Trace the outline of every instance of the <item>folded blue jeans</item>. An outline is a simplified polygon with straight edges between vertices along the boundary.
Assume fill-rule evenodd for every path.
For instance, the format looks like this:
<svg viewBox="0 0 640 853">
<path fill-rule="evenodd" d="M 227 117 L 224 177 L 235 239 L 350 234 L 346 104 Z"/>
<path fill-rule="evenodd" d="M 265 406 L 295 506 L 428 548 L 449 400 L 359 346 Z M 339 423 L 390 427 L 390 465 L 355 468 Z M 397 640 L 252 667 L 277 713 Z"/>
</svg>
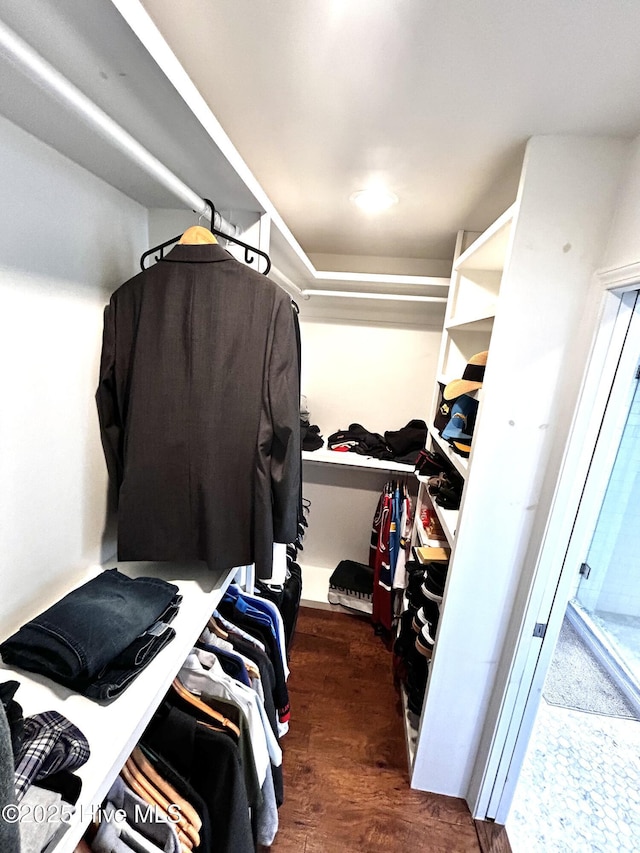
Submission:
<svg viewBox="0 0 640 853">
<path fill-rule="evenodd" d="M 2 659 L 7 664 L 44 675 L 61 684 L 83 692 L 82 687 L 93 680 L 121 653 L 161 617 L 170 606 L 178 592 L 178 587 L 161 579 L 146 577 L 132 579 L 114 569 L 104 572 L 68 594 L 45 611 L 23 626 L 12 636 L 0 644 Z"/>
<path fill-rule="evenodd" d="M 118 697 L 148 665 L 155 657 L 175 636 L 175 630 L 164 622 L 157 622 L 135 640 L 119 655 L 102 670 L 95 679 L 84 686 L 78 685 L 78 691 L 89 698 L 96 700 L 109 701 Z"/>
</svg>

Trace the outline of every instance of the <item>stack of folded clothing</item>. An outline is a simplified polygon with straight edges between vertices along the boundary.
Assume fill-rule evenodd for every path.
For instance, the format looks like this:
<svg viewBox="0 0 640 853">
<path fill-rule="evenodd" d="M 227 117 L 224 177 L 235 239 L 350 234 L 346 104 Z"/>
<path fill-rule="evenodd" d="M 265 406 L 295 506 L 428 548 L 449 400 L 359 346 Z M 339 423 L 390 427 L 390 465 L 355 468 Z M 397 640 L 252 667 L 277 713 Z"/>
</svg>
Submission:
<svg viewBox="0 0 640 853">
<path fill-rule="evenodd" d="M 310 423 L 310 416 L 307 403 L 307 398 L 303 395 L 301 396 L 300 413 L 301 449 L 307 451 L 314 451 L 322 447 L 324 443 L 324 439 L 320 433 L 320 426 Z"/>
<path fill-rule="evenodd" d="M 73 591 L 22 627 L 0 645 L 0 653 L 5 664 L 47 676 L 54 681 L 95 700 L 112 700 L 121 694 L 176 634 L 169 624 L 178 611 L 181 600 L 177 586 L 157 578 L 145 577 L 132 579 L 111 568 Z"/>
<path fill-rule="evenodd" d="M 58 830 L 64 831 L 65 823 L 72 815 L 82 787 L 81 779 L 72 772 L 86 763 L 90 755 L 89 745 L 83 733 L 63 715 L 55 711 L 48 711 L 24 718 L 21 705 L 13 698 L 19 686 L 18 681 L 8 681 L 0 684 L 0 798 L 3 815 L 18 814 L 28 816 L 17 825 L 3 821 L 0 830 L 0 848 L 3 853 L 41 851 Z"/>
<path fill-rule="evenodd" d="M 364 613 L 373 614 L 373 591 L 374 571 L 370 566 L 351 560 L 342 560 L 331 575 L 328 596 L 329 603 L 346 607 Z"/>
<path fill-rule="evenodd" d="M 410 420 L 405 427 L 395 431 L 385 431 L 384 436 L 370 431 L 360 424 L 352 422 L 347 429 L 340 430 L 332 434 L 327 440 L 328 446 L 331 450 L 346 452 L 353 452 L 382 460 L 399 462 L 409 464 L 414 464 L 420 452 L 424 447 L 427 435 L 427 428 L 425 422 L 420 420 Z"/>
<path fill-rule="evenodd" d="M 427 435 L 427 426 L 423 420 L 413 419 L 398 431 L 388 431 L 384 433 L 385 440 L 392 453 L 392 459 L 397 462 L 409 464 L 414 464 L 419 454 L 425 446 Z"/>
</svg>

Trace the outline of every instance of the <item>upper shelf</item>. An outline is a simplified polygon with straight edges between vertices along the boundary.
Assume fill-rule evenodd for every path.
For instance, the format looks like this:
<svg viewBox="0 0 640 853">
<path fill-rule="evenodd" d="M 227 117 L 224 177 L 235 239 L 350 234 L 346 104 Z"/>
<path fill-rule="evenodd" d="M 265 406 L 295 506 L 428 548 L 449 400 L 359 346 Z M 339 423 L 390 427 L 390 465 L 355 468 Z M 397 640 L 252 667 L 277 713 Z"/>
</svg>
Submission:
<svg viewBox="0 0 640 853">
<path fill-rule="evenodd" d="M 341 452 L 324 449 L 320 449 L 316 451 L 302 451 L 302 457 L 304 461 L 367 469 L 392 472 L 414 473 L 414 466 L 390 461 L 381 460 L 351 452 Z"/>
<path fill-rule="evenodd" d="M 454 265 L 454 269 L 459 271 L 468 270 L 482 270 L 501 271 L 504 267 L 516 205 L 514 204 L 509 208 L 461 254 Z"/>
</svg>

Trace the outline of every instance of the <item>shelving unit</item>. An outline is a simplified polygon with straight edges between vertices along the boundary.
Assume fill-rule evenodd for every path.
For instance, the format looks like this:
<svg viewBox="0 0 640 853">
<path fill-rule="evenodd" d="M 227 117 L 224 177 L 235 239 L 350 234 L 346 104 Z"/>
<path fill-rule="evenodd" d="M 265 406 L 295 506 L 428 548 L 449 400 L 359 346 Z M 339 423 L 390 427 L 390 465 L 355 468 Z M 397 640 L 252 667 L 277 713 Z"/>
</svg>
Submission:
<svg viewBox="0 0 640 853">
<path fill-rule="evenodd" d="M 210 616 L 217 606 L 227 586 L 238 570 L 234 569 L 218 575 L 207 570 L 203 564 L 141 563 L 117 563 L 119 570 L 131 577 L 144 576 L 158 577 L 177 585 L 183 598 L 179 611 L 172 624 L 177 634 L 119 698 L 108 704 L 93 701 L 40 676 L 0 664 L 2 680 L 14 679 L 21 683 L 15 698 L 22 705 L 25 716 L 54 709 L 65 716 L 83 732 L 90 746 L 91 754 L 87 763 L 76 771 L 82 782 L 82 791 L 76 813 L 47 849 L 47 853 L 72 853 L 91 819 L 92 810 L 97 810 L 126 760 L 140 738 Z M 81 585 L 100 572 L 103 567 L 92 568 L 77 585 Z"/>
<path fill-rule="evenodd" d="M 469 243 L 470 237 L 461 231 L 458 236 L 437 371 L 437 379 L 428 426 L 427 447 L 443 456 L 466 483 L 471 470 L 473 453 L 467 458 L 458 454 L 434 426 L 441 387 L 462 376 L 467 363 L 474 354 L 490 349 L 503 272 L 507 261 L 515 212 L 514 204 L 491 226 Z M 434 511 L 441 525 L 451 552 L 449 579 L 455 559 L 455 546 L 462 513 L 465 488 L 464 486 L 460 510 L 443 509 L 427 491 L 428 476 L 416 475 L 419 483 L 418 496 L 411 545 L 428 544 L 420 516 L 421 509 L 426 504 Z M 403 696 L 408 754 L 414 787 L 421 787 L 414 768 L 419 736 L 409 724 L 406 697 Z M 445 618 L 447 591 L 445 587 L 438 633 Z M 473 392 L 479 401 L 478 420 L 480 416 L 482 392 Z M 439 640 L 437 636 L 434 651 L 434 658 Z"/>
</svg>

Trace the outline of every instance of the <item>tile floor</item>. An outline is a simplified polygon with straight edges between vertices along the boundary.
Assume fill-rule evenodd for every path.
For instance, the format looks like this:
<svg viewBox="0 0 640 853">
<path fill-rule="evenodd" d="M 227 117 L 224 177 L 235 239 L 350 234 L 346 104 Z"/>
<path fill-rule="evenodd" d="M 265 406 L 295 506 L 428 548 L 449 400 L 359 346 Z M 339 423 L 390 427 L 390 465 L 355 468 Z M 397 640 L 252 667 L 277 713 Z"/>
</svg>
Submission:
<svg viewBox="0 0 640 853">
<path fill-rule="evenodd" d="M 554 706 L 542 701 L 507 825 L 507 833 L 514 853 L 637 853 L 640 849 L 640 721 L 601 716 Z"/>
</svg>

